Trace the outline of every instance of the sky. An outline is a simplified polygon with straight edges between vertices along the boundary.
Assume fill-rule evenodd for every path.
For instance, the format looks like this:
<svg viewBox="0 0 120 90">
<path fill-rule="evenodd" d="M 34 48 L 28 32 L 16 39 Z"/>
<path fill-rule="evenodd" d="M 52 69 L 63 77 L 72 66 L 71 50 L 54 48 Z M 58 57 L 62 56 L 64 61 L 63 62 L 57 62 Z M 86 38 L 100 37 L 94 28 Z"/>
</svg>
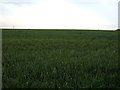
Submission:
<svg viewBox="0 0 120 90">
<path fill-rule="evenodd" d="M 120 0 L 118 3 L 118 29 L 120 29 Z"/>
<path fill-rule="evenodd" d="M 17 28 L 29 28 L 50 29 L 101 29 L 114 30 L 118 28 L 118 1 L 120 0 L 0 0 L 0 27 Z"/>
</svg>

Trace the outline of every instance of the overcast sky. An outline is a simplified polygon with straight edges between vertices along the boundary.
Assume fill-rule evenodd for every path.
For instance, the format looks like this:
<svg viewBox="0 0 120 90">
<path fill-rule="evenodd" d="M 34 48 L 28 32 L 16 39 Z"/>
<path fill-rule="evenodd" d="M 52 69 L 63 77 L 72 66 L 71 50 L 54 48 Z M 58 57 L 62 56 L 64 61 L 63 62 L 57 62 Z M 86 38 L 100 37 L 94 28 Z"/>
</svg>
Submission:
<svg viewBox="0 0 120 90">
<path fill-rule="evenodd" d="M 118 1 L 120 0 L 0 0 L 0 27 L 13 27 L 13 25 L 18 28 L 31 28 L 50 29 L 117 29 L 118 27 Z"/>
</svg>

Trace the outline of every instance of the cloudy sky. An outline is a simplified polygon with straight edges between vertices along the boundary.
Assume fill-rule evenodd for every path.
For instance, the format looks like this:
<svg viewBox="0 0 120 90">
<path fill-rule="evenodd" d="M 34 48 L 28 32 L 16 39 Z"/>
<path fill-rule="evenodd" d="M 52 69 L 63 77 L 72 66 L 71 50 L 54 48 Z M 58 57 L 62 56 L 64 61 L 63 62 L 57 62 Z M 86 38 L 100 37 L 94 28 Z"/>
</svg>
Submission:
<svg viewBox="0 0 120 90">
<path fill-rule="evenodd" d="M 118 27 L 118 1 L 120 0 L 0 0 L 0 27 L 11 27 L 15 26 L 15 28 L 31 28 L 50 29 L 117 29 Z"/>
</svg>

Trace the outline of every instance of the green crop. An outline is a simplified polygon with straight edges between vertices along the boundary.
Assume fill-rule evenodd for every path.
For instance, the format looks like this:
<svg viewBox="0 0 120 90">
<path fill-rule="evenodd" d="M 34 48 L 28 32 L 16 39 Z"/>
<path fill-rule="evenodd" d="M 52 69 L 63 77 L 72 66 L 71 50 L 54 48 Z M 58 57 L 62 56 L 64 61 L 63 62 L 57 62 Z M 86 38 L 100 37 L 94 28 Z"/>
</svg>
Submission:
<svg viewBox="0 0 120 90">
<path fill-rule="evenodd" d="M 120 87 L 120 69 L 118 65 L 118 32 L 116 31 L 84 31 L 64 30 L 29 30 L 3 30 L 2 36 L 3 34 L 2 51 L 2 66 L 3 74 L 2 78 L 3 84 L 3 88 L 75 88 L 73 89 L 80 88 L 116 88 Z"/>
</svg>

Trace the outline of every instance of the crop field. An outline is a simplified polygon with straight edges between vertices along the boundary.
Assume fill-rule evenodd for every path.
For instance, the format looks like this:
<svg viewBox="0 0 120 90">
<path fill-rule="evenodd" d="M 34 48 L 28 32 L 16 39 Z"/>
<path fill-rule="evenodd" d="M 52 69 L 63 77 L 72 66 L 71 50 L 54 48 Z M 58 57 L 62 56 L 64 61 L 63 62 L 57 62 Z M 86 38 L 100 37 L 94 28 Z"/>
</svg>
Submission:
<svg viewBox="0 0 120 90">
<path fill-rule="evenodd" d="M 92 31 L 85 30 L 87 31 L 81 30 L 14 30 L 5 30 L 5 28 L 2 32 L 2 72 L 3 72 L 2 76 L 2 80 L 3 88 L 75 88 L 73 89 L 80 88 L 120 88 L 120 68 L 118 65 L 118 31 L 98 31 L 90 30 Z"/>
</svg>

